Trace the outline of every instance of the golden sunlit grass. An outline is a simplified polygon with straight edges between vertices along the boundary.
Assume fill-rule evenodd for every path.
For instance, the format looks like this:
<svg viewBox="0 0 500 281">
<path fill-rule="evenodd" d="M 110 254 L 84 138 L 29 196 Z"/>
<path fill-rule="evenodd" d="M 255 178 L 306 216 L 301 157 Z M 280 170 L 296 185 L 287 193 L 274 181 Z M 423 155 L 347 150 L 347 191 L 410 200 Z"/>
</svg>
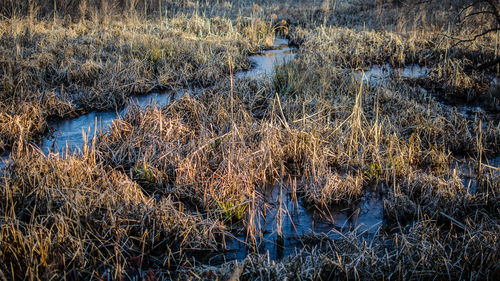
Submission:
<svg viewBox="0 0 500 281">
<path fill-rule="evenodd" d="M 68 8 L 66 17 L 50 14 L 50 6 L 37 6 L 40 18 L 31 16 L 29 6 L 16 6 L 18 13 L 0 20 L 0 151 L 12 152 L 0 180 L 0 280 L 94 279 L 105 280 L 259 280 L 396 279 L 400 280 L 457 279 L 494 280 L 500 271 L 498 263 L 500 193 L 498 159 L 500 134 L 500 125 L 495 107 L 494 70 L 479 71 L 470 68 L 495 53 L 494 33 L 471 44 L 455 44 L 441 32 L 453 13 L 430 6 L 413 6 L 403 1 L 355 1 L 279 2 L 254 4 L 224 1 L 123 1 L 125 6 L 101 7 L 93 11 L 82 3 L 75 11 Z M 257 218 L 267 187 L 293 179 L 293 188 L 305 206 L 328 212 L 328 208 L 356 206 L 367 192 L 383 193 L 383 226 L 372 236 L 354 229 L 338 234 L 338 239 L 314 234 L 303 238 L 311 241 L 280 261 L 271 261 L 266 256 L 251 252 L 242 262 L 230 262 L 214 267 L 200 264 L 214 253 L 224 253 L 232 231 L 247 233 L 249 252 L 260 235 Z M 176 90 L 190 88 L 185 95 L 163 107 L 153 104 L 143 108 L 133 105 L 106 130 L 85 144 L 80 153 L 45 154 L 35 147 L 48 132 L 48 119 L 75 117 L 91 110 L 121 109 L 131 96 L 158 90 Z M 251 67 L 247 56 L 269 46 L 277 33 L 287 34 L 298 47 L 296 59 L 275 68 L 273 76 L 263 79 L 234 78 L 234 72 Z M 425 65 L 431 73 L 420 79 L 394 77 L 382 85 L 367 85 L 358 76 L 365 67 L 387 64 L 396 68 L 414 64 Z M 489 111 L 473 116 L 461 113 L 449 103 L 462 103 L 465 96 Z M 464 27 L 459 36 L 472 31 L 473 25 Z M 420 11 L 400 22 L 409 11 Z M 278 237 L 282 240 L 281 225 L 277 224 Z"/>
</svg>

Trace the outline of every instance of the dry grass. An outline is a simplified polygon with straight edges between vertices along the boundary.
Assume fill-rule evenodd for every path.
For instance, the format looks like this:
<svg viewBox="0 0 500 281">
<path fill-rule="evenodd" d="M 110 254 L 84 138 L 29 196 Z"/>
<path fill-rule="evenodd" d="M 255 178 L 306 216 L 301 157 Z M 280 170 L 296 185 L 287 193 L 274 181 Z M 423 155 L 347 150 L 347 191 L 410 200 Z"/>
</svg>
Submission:
<svg viewBox="0 0 500 281">
<path fill-rule="evenodd" d="M 83 156 L 74 156 L 63 159 L 53 155 L 46 156 L 31 147 L 18 149 L 12 156 L 11 161 L 5 169 L 2 181 L 2 216 L 1 247 L 2 265 L 0 269 L 7 278 L 35 280 L 39 279 L 86 278 L 108 278 L 117 279 L 137 277 L 145 273 L 141 270 L 155 268 L 155 274 L 161 275 L 182 265 L 184 252 L 190 249 L 217 249 L 216 237 L 224 232 L 222 225 L 203 216 L 186 213 L 184 205 L 167 197 L 156 199 L 146 196 L 139 186 L 123 173 L 96 162 L 95 150 L 87 149 Z"/>
<path fill-rule="evenodd" d="M 498 275 L 499 269 L 497 261 L 498 235 L 498 225 L 491 228 L 484 226 L 493 223 L 487 219 L 478 222 L 467 222 L 467 230 L 463 232 L 444 230 L 432 220 L 423 220 L 411 226 L 401 229 L 397 234 L 377 236 L 371 239 L 362 238 L 354 233 L 350 233 L 335 241 L 324 240 L 322 246 L 301 250 L 279 262 L 269 261 L 265 255 L 251 255 L 241 262 L 228 264 L 220 268 L 200 267 L 184 271 L 181 276 L 186 279 L 204 280 L 220 278 L 227 280 L 232 276 L 237 276 L 241 280 L 342 280 L 353 279 L 376 280 L 384 279 L 397 280 L 427 280 L 431 279 L 448 280 L 454 280 L 466 278 L 474 280 L 494 280 Z"/>
<path fill-rule="evenodd" d="M 122 2 L 126 6 L 100 7 L 93 11 L 84 7 L 50 18 L 51 7 L 40 6 L 38 16 L 30 16 L 28 7 L 17 6 L 18 14 L 0 20 L 0 151 L 13 151 L 0 180 L 0 279 L 133 279 L 276 280 L 389 279 L 408 280 L 449 279 L 495 280 L 500 273 L 498 264 L 500 191 L 498 167 L 487 162 L 499 154 L 500 122 L 494 113 L 496 97 L 488 87 L 495 73 L 468 69 L 496 52 L 495 35 L 489 35 L 471 44 L 453 45 L 453 40 L 441 34 L 452 13 L 446 9 L 431 15 L 432 6 L 411 6 L 405 1 L 379 1 L 372 3 L 357 1 L 325 1 L 321 6 L 299 2 L 247 3 L 219 2 L 161 1 L 169 14 L 158 14 L 154 2 Z M 200 255 L 223 250 L 230 230 L 245 232 L 255 241 L 257 212 L 268 186 L 294 177 L 298 194 L 307 205 L 322 208 L 359 204 L 369 187 L 378 186 L 384 197 L 384 226 L 373 236 L 351 230 L 336 240 L 321 236 L 310 236 L 311 245 L 280 261 L 271 261 L 264 255 L 251 254 L 239 264 L 229 263 L 216 267 L 200 266 Z M 132 95 L 190 87 L 190 93 L 162 108 L 152 104 L 144 109 L 133 105 L 105 132 L 101 132 L 78 153 L 44 154 L 33 146 L 48 132 L 47 119 L 74 117 L 92 110 L 120 109 Z M 250 66 L 247 56 L 268 46 L 277 32 L 287 33 L 298 46 L 297 59 L 278 68 L 270 79 L 236 79 L 230 74 Z M 420 79 L 393 79 L 382 85 L 370 86 L 356 79 L 359 69 L 386 63 L 396 68 L 418 63 L 431 69 L 430 76 Z M 443 101 L 462 103 L 470 97 L 490 112 L 468 117 Z M 408 14 L 412 8 L 421 12 L 400 22 L 384 20 Z M 472 31 L 472 23 L 453 35 L 463 35 Z M 464 185 L 468 179 L 476 183 L 474 189 Z M 145 10 L 142 3 L 154 4 Z"/>
</svg>

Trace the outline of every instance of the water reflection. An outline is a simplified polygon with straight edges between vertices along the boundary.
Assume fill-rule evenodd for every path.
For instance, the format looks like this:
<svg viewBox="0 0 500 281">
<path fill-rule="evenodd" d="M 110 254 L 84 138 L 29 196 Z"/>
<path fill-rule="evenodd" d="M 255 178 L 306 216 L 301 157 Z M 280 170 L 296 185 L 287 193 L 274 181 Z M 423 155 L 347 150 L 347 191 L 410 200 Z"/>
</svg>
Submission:
<svg viewBox="0 0 500 281">
<path fill-rule="evenodd" d="M 276 39 L 273 46 L 273 49 L 264 51 L 260 54 L 255 55 L 248 58 L 251 60 L 254 67 L 248 70 L 238 72 L 235 76 L 239 78 L 256 78 L 272 74 L 275 66 L 287 63 L 295 57 L 295 50 L 288 45 L 288 40 L 284 39 Z"/>
<path fill-rule="evenodd" d="M 383 198 L 377 191 L 369 190 L 356 204 L 346 207 L 325 206 L 321 212 L 316 209 L 307 208 L 303 201 L 295 192 L 295 181 L 286 185 L 278 184 L 263 191 L 263 199 L 255 215 L 255 240 L 250 239 L 246 230 L 235 234 L 233 238 L 226 241 L 229 251 L 211 257 L 208 263 L 213 264 L 219 264 L 231 260 L 242 260 L 252 251 L 267 255 L 272 260 L 278 260 L 293 253 L 298 249 L 314 246 L 313 240 L 319 242 L 320 238 L 337 239 L 343 237 L 345 232 L 355 230 L 362 235 L 375 235 L 383 224 Z"/>
<path fill-rule="evenodd" d="M 394 68 L 387 64 L 382 65 L 377 65 L 373 66 L 368 69 L 363 71 L 359 71 L 355 73 L 355 77 L 358 81 L 362 79 L 367 84 L 371 86 L 378 86 L 385 85 L 390 82 L 390 80 L 398 77 L 401 78 L 410 78 L 414 79 L 427 77 L 430 73 L 430 69 L 423 66 L 415 65 L 410 65 L 403 68 Z"/>
</svg>

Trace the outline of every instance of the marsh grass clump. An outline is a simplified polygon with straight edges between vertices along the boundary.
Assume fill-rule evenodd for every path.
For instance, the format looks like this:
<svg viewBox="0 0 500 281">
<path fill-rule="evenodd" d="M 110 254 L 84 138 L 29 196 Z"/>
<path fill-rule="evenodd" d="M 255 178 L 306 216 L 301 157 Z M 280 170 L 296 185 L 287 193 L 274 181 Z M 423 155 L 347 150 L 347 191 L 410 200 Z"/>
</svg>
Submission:
<svg viewBox="0 0 500 281">
<path fill-rule="evenodd" d="M 47 129 L 47 126 L 42 111 L 39 106 L 32 106 L 28 103 L 19 105 L 13 110 L 7 109 L 7 105 L 3 107 L 4 111 L 0 111 L 0 118 L 1 122 L 0 129 L 0 151 L 5 151 L 9 150 L 14 142 L 25 139 L 26 140 L 39 139 Z"/>
<path fill-rule="evenodd" d="M 231 103 L 228 98 L 229 92 L 216 92 L 206 91 L 200 99 L 186 96 L 163 109 L 153 107 L 142 110 L 138 108 L 129 112 L 124 119 L 115 122 L 109 133 L 101 136 L 96 148 L 102 161 L 114 167 L 119 167 L 128 170 L 135 166 L 133 173 L 137 173 L 144 163 L 148 163 L 148 170 L 156 170 L 155 191 L 169 193 L 188 201 L 199 208 L 214 211 L 220 209 L 227 210 L 237 206 L 243 208 L 258 184 L 268 181 L 272 181 L 277 177 L 279 169 L 279 152 L 266 151 L 271 147 L 280 148 L 276 144 L 268 146 L 269 141 L 279 141 L 279 136 L 273 136 L 276 125 L 265 122 L 259 123 L 253 115 L 260 116 L 262 111 L 246 109 L 244 102 L 253 99 L 245 96 L 236 97 Z M 235 87 L 247 90 L 255 85 L 242 83 Z M 261 99 L 258 95 L 253 98 Z M 233 104 L 234 111 L 230 110 Z"/>
<path fill-rule="evenodd" d="M 363 179 L 362 175 L 354 176 L 348 174 L 343 176 L 329 171 L 324 174 L 315 180 L 314 179 L 309 182 L 304 183 L 303 192 L 306 199 L 312 203 L 318 205 L 348 205 L 352 204 L 354 200 L 359 199 L 364 194 L 363 185 Z"/>
<path fill-rule="evenodd" d="M 78 111 L 75 105 L 64 96 L 64 94 L 59 94 L 54 90 L 42 93 L 38 92 L 29 97 L 5 96 L 0 103 L 0 118 L 2 121 L 0 127 L 0 151 L 4 152 L 10 150 L 16 141 L 32 141 L 39 142 L 43 136 L 47 134 L 50 130 L 46 121 L 56 118 L 66 118 L 78 115 Z"/>
<path fill-rule="evenodd" d="M 74 278 L 96 278 L 103 275 L 112 278 L 131 278 L 143 274 L 142 270 L 154 269 L 159 278 L 182 264 L 184 249 L 217 249 L 216 237 L 223 234 L 223 227 L 216 221 L 187 213 L 182 204 L 168 197 L 157 200 L 146 195 L 137 184 L 126 175 L 95 162 L 95 151 L 91 150 L 86 154 L 65 159 L 53 154 L 46 156 L 37 150 L 29 147 L 17 150 L 3 173 L 1 196 L 8 199 L 2 202 L 2 209 L 11 211 L 2 215 L 2 246 L 2 272 L 10 272 L 9 278 L 59 278 L 70 275 Z"/>
</svg>

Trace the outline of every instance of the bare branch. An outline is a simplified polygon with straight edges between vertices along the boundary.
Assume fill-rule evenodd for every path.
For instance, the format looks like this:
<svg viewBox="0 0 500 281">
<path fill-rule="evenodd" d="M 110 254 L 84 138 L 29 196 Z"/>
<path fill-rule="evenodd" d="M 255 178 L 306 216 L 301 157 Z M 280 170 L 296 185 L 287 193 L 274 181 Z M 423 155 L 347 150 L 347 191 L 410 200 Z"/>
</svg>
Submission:
<svg viewBox="0 0 500 281">
<path fill-rule="evenodd" d="M 489 14 L 496 15 L 495 11 L 485 10 L 487 11 L 480 11 L 472 13 L 465 15 L 463 19 L 461 20 L 465 20 L 467 18 L 483 14 Z"/>
<path fill-rule="evenodd" d="M 488 29 L 479 34 L 475 35 L 473 38 L 467 39 L 462 39 L 447 35 L 443 35 L 451 39 L 458 40 L 452 47 L 454 47 L 462 43 L 472 42 L 483 36 L 484 36 L 492 32 L 499 31 L 500 29 L 500 27 L 496 27 L 494 28 Z"/>
</svg>

